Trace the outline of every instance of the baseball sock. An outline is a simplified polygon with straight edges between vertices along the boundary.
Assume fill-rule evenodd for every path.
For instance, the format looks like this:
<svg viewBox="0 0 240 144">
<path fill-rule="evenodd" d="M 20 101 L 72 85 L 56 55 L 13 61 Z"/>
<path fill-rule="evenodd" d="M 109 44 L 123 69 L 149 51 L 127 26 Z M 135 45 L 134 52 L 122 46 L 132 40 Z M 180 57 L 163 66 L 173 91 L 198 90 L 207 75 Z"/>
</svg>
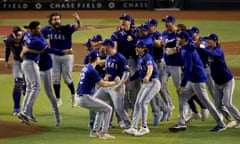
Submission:
<svg viewBox="0 0 240 144">
<path fill-rule="evenodd" d="M 75 90 L 73 82 L 69 84 L 68 85 L 68 86 L 70 90 L 72 95 L 76 94 L 75 93 Z"/>
<path fill-rule="evenodd" d="M 53 84 L 53 86 L 56 98 L 60 98 L 60 84 Z"/>
</svg>

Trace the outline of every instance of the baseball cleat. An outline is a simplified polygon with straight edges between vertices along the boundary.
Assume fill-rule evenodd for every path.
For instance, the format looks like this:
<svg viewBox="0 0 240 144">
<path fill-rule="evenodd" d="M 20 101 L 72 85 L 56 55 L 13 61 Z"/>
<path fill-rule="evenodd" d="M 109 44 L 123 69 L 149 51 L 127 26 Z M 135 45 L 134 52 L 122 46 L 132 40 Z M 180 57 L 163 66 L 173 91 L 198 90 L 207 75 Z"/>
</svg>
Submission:
<svg viewBox="0 0 240 144">
<path fill-rule="evenodd" d="M 21 113 L 17 113 L 19 114 L 17 115 L 19 119 L 20 119 L 22 123 L 29 125 L 30 125 L 30 122 L 28 118 L 26 118 L 28 117 Z"/>
<path fill-rule="evenodd" d="M 237 125 L 237 122 L 234 120 L 230 120 L 232 121 L 228 121 L 227 125 L 226 123 L 227 128 L 231 128 Z"/>
<path fill-rule="evenodd" d="M 57 106 L 59 107 L 63 105 L 62 99 L 60 98 L 56 98 Z"/>
<path fill-rule="evenodd" d="M 99 132 L 91 131 L 89 135 L 89 137 L 94 138 L 99 138 L 100 137 L 100 133 Z"/>
<path fill-rule="evenodd" d="M 104 133 L 99 135 L 99 139 L 106 140 L 116 139 L 115 138 L 115 136 L 113 136 L 107 133 Z"/>
<path fill-rule="evenodd" d="M 76 107 L 77 105 L 76 99 L 76 95 L 74 95 L 76 94 L 72 95 L 71 100 L 72 104 L 72 108 Z"/>
<path fill-rule="evenodd" d="M 128 128 L 130 129 L 126 129 L 122 131 L 122 133 L 131 134 L 129 135 L 134 135 L 138 132 L 137 129 L 133 128 Z"/>
<path fill-rule="evenodd" d="M 144 128 L 142 127 L 139 131 L 138 130 L 136 134 L 135 132 L 135 136 L 142 136 L 146 134 L 150 133 L 150 131 L 148 127 Z"/>
<path fill-rule="evenodd" d="M 214 132 L 220 132 L 226 130 L 228 128 L 225 126 L 218 126 L 218 125 L 209 131 Z"/>
<path fill-rule="evenodd" d="M 170 133 L 171 132 L 175 132 L 184 131 L 187 129 L 186 125 L 183 125 L 178 124 L 174 125 L 174 126 L 169 128 Z"/>
</svg>

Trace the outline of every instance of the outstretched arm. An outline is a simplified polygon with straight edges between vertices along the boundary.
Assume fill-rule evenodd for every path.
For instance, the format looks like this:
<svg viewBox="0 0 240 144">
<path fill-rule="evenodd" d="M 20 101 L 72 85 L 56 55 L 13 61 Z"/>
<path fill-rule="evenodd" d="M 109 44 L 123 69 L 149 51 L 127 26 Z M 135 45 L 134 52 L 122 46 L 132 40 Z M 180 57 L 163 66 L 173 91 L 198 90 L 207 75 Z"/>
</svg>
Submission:
<svg viewBox="0 0 240 144">
<path fill-rule="evenodd" d="M 75 31 L 79 29 L 80 27 L 81 29 L 81 25 L 79 16 L 77 12 L 74 12 L 73 17 L 75 18 L 76 22 L 74 25 L 74 27 Z"/>
</svg>

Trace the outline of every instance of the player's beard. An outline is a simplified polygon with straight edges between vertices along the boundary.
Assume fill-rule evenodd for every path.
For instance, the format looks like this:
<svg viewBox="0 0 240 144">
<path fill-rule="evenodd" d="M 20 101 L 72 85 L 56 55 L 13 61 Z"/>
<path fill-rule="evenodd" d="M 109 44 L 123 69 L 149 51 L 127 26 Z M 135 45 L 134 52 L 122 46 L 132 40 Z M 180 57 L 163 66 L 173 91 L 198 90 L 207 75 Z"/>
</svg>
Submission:
<svg viewBox="0 0 240 144">
<path fill-rule="evenodd" d="M 52 25 L 55 29 L 59 29 L 61 24 L 59 23 L 55 23 Z"/>
</svg>

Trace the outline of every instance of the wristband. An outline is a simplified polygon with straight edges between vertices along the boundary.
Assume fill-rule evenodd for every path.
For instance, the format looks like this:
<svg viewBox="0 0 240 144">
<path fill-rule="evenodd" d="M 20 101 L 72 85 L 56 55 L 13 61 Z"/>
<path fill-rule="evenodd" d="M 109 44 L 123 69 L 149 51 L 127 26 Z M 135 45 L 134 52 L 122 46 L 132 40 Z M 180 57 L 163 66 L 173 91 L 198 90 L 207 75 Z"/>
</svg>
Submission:
<svg viewBox="0 0 240 144">
<path fill-rule="evenodd" d="M 79 26 L 80 24 L 80 20 L 78 20 L 80 19 L 76 20 L 76 22 Z"/>
</svg>

